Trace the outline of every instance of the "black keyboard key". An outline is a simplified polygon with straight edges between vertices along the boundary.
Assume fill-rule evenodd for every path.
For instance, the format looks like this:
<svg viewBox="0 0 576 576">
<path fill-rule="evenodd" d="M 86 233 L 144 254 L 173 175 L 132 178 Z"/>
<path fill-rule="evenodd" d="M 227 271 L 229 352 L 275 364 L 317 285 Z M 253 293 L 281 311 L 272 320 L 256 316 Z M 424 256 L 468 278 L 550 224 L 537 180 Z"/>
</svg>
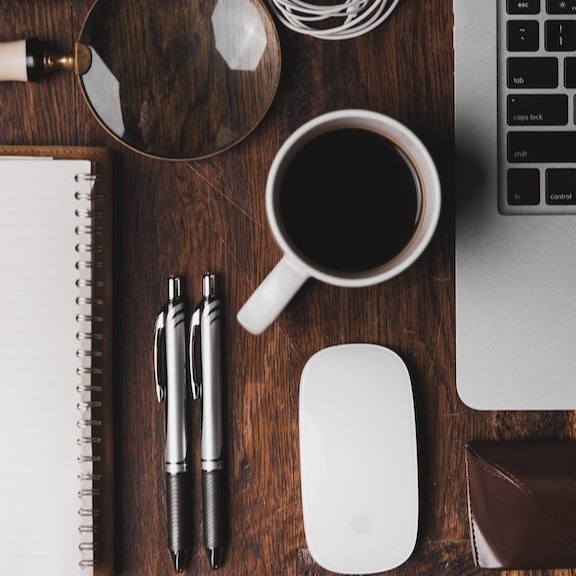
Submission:
<svg viewBox="0 0 576 576">
<path fill-rule="evenodd" d="M 509 162 L 514 163 L 550 162 L 571 163 L 576 162 L 576 132 L 572 131 L 563 131 L 559 132 L 547 131 L 527 131 L 523 132 L 509 132 L 508 136 L 507 157 Z"/>
<path fill-rule="evenodd" d="M 547 51 L 572 51 L 576 50 L 576 20 L 550 20 L 545 23 L 545 47 Z"/>
<path fill-rule="evenodd" d="M 520 57 L 516 58 L 508 58 L 507 63 L 507 84 L 509 88 L 522 89 L 545 88 L 556 88 L 558 85 L 558 62 L 557 58 L 551 57 Z"/>
<path fill-rule="evenodd" d="M 547 5 L 546 9 L 548 14 L 576 14 L 576 0 L 547 0 Z"/>
<path fill-rule="evenodd" d="M 540 0 L 507 0 L 507 13 L 513 15 L 534 14 L 538 14 L 540 11 Z"/>
<path fill-rule="evenodd" d="M 540 202 L 540 177 L 538 169 L 509 169 L 507 175 L 507 196 L 509 204 L 515 206 L 523 206 L 538 205 Z"/>
<path fill-rule="evenodd" d="M 529 126 L 541 126 L 545 125 L 556 126 L 568 125 L 568 96 L 564 94 L 521 95 L 509 95 L 507 99 L 507 116 L 508 124 L 516 126 L 524 125 Z"/>
<path fill-rule="evenodd" d="M 508 51 L 522 51 L 526 52 L 533 51 L 537 51 L 539 47 L 539 25 L 537 21 L 516 20 L 512 20 L 507 23 L 507 47 Z"/>
<path fill-rule="evenodd" d="M 545 174 L 546 182 L 546 203 L 552 205 L 576 205 L 576 169 L 547 169 Z"/>
<path fill-rule="evenodd" d="M 567 57 L 564 61 L 564 82 L 566 88 L 576 88 L 576 58 L 572 57 Z"/>
</svg>

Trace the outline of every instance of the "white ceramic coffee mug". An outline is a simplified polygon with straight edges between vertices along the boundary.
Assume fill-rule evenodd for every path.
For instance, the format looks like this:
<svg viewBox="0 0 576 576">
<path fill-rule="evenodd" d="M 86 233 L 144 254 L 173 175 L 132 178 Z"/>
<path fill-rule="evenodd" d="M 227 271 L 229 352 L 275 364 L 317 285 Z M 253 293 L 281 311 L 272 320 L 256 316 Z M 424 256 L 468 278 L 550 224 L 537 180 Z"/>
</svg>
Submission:
<svg viewBox="0 0 576 576">
<path fill-rule="evenodd" d="M 266 208 L 270 229 L 283 254 L 279 262 L 251 295 L 238 313 L 237 319 L 244 328 L 255 335 L 263 332 L 278 316 L 303 284 L 311 278 L 341 287 L 363 287 L 383 282 L 402 272 L 422 254 L 435 232 L 441 209 L 441 187 L 435 164 L 421 140 L 403 124 L 381 113 L 359 109 L 346 109 L 326 113 L 311 120 L 295 131 L 282 145 L 272 163 L 266 185 Z M 397 220 L 393 212 L 399 198 L 414 194 L 414 214 L 410 216 L 410 230 L 398 249 L 373 265 L 354 269 L 354 260 L 362 261 L 365 252 L 386 254 L 386 247 L 378 244 L 377 235 L 357 244 L 344 237 L 349 228 L 347 221 L 339 223 L 334 235 L 324 247 L 314 246 L 326 240 L 328 226 L 336 209 L 330 190 L 322 191 L 326 195 L 316 202 L 299 198 L 292 212 L 301 223 L 293 224 L 287 216 L 291 191 L 288 182 L 298 170 L 293 196 L 311 178 L 316 184 L 306 194 L 313 196 L 316 189 L 323 188 L 327 172 L 337 174 L 329 186 L 339 186 L 340 181 L 347 178 L 351 181 L 349 196 L 344 203 L 344 217 L 356 220 L 355 238 L 366 229 L 388 228 Z M 381 161 L 373 150 L 386 145 L 399 159 L 394 160 L 413 183 L 407 192 L 405 175 L 394 180 L 394 194 L 383 192 L 393 198 L 389 207 L 384 201 L 362 199 L 361 192 L 375 180 L 382 180 L 378 185 L 384 189 L 388 187 L 388 174 L 395 174 L 387 156 Z M 301 249 L 296 238 L 307 225 L 312 231 L 306 241 L 314 249 L 329 251 L 333 244 L 335 254 L 327 256 L 338 259 L 342 255 L 350 259 L 345 269 L 325 263 Z M 368 179 L 362 180 L 348 161 L 352 163 L 362 160 L 362 173 L 370 172 Z M 367 151 L 354 160 L 354 151 L 364 147 Z M 386 227 L 377 225 L 380 220 L 389 222 Z M 318 168 L 319 174 L 314 174 L 318 165 L 325 162 L 326 166 Z M 339 244 L 340 230 L 345 243 Z M 359 191 L 355 179 L 363 183 Z M 377 138 L 373 143 L 366 138 Z M 303 181 L 301 172 L 307 172 Z M 314 158 L 314 146 L 318 149 Z"/>
</svg>

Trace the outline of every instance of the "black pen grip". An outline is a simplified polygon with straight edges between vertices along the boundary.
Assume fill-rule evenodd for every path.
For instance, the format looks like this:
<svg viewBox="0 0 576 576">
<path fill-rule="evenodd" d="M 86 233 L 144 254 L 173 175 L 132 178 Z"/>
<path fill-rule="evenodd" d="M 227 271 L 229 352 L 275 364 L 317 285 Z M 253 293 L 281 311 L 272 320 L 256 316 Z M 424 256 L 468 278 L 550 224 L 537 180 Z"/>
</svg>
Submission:
<svg viewBox="0 0 576 576">
<path fill-rule="evenodd" d="M 189 550 L 191 546 L 192 529 L 191 514 L 192 507 L 191 488 L 191 478 L 189 474 L 184 472 L 174 474 L 166 473 L 167 518 L 168 522 L 168 547 L 171 552 L 181 552 Z"/>
<path fill-rule="evenodd" d="M 203 470 L 202 475 L 203 509 L 203 526 L 204 546 L 208 549 L 221 549 L 225 548 L 227 535 L 226 531 L 227 505 L 225 473 L 223 469 L 209 471 Z"/>
</svg>

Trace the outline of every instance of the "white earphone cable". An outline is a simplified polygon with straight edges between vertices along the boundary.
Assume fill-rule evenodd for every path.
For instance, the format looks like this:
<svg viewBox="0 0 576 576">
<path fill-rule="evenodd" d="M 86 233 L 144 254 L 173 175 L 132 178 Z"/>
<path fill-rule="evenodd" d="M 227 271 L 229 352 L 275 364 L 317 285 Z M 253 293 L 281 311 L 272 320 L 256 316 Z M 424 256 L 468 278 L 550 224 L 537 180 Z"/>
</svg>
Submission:
<svg viewBox="0 0 576 576">
<path fill-rule="evenodd" d="M 318 5 L 300 0 L 269 0 L 276 15 L 283 24 L 292 30 L 326 40 L 341 40 L 353 38 L 366 33 L 379 26 L 392 12 L 400 0 L 348 0 L 335 4 Z M 335 23 L 331 25 L 330 21 L 334 19 Z"/>
</svg>

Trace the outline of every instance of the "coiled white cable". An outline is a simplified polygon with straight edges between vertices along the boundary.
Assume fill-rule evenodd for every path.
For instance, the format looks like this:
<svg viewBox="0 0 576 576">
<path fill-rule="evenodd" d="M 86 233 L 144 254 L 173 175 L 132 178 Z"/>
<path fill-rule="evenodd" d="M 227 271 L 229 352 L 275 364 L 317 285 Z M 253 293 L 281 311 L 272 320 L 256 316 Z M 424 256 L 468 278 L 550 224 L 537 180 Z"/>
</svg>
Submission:
<svg viewBox="0 0 576 576">
<path fill-rule="evenodd" d="M 326 40 L 343 40 L 353 38 L 369 32 L 386 20 L 400 0 L 345 0 L 341 2 L 331 4 L 327 3 L 320 5 L 300 0 L 269 0 L 274 12 L 281 22 L 291 30 Z"/>
</svg>

